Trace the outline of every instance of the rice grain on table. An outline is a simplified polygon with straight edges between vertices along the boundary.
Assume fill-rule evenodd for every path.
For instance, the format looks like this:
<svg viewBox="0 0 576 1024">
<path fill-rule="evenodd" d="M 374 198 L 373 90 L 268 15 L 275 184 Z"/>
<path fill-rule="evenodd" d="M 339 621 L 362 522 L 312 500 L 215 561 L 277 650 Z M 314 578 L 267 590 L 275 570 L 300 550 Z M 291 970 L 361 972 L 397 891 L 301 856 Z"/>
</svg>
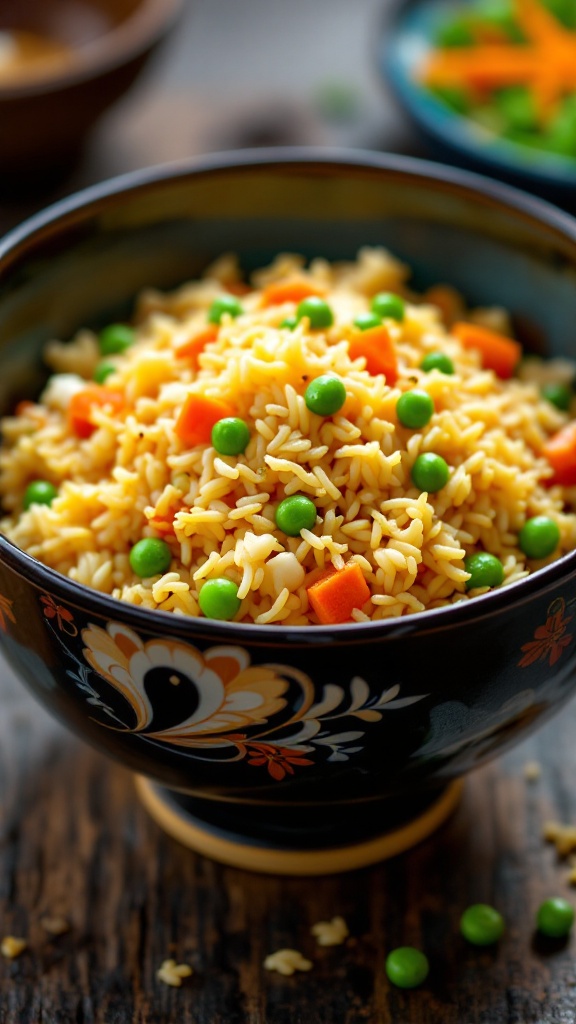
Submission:
<svg viewBox="0 0 576 1024">
<path fill-rule="evenodd" d="M 478 591 L 466 591 L 465 555 L 481 548 L 501 559 L 507 585 L 576 546 L 575 492 L 545 484 L 551 469 L 539 453 L 545 440 L 565 423 L 568 417 L 539 396 L 539 379 L 551 379 L 553 364 L 530 364 L 518 377 L 504 382 L 480 365 L 480 356 L 446 331 L 440 307 L 407 291 L 408 270 L 383 249 L 362 249 L 354 263 L 332 264 L 317 258 L 305 270 L 302 258 L 285 254 L 252 276 L 252 289 L 242 296 L 243 312 L 235 319 L 225 314 L 218 330 L 193 363 L 177 352 L 204 327 L 211 302 L 240 281 L 235 260 L 227 255 L 208 269 L 204 278 L 165 295 L 149 289 L 138 300 L 134 319 L 137 341 L 126 352 L 112 357 L 114 368 L 105 385 L 124 394 L 128 410 L 120 414 L 107 407 L 93 409 L 94 433 L 82 440 L 68 426 L 67 407 L 71 396 L 90 381 L 100 356 L 95 333 L 82 329 L 71 342 L 50 341 L 44 355 L 54 374 L 37 402 L 24 402 L 17 415 L 4 418 L 0 458 L 0 492 L 6 514 L 0 528 L 21 548 L 70 578 L 122 600 L 183 615 L 199 616 L 199 593 L 205 581 L 225 575 L 239 587 L 239 621 L 304 625 L 318 622 L 308 604 L 307 589 L 326 568 L 338 569 L 355 560 L 369 586 L 370 600 L 351 617 L 358 622 L 398 617 L 474 597 Z M 397 349 L 400 373 L 393 385 L 367 371 L 364 358 L 350 358 L 353 317 L 367 310 L 376 291 L 394 291 L 407 299 L 405 320 L 386 322 Z M 188 394 L 203 394 L 227 403 L 250 427 L 250 442 L 238 457 L 220 454 L 209 444 L 186 448 L 175 427 Z M 334 326 L 311 331 L 305 318 L 292 330 L 281 326 L 295 304 L 263 305 L 261 288 L 291 278 L 310 280 L 334 311 Z M 518 545 L 518 533 L 528 516 L 547 515 L 557 523 L 562 541 L 554 555 L 530 565 Z M 142 580 L 130 568 L 130 547 L 145 536 L 158 536 L 169 543 L 173 558 L 167 573 Z M 339 375 L 346 388 L 346 404 L 332 416 L 320 417 L 308 409 L 304 396 L 307 382 L 326 373 Z M 276 528 L 275 509 L 284 496 L 306 494 L 317 507 L 316 525 L 291 538 Z M 413 387 L 426 389 L 436 408 L 427 426 L 412 431 L 399 423 L 395 406 L 402 393 Z M 442 456 L 450 470 L 448 483 L 434 494 L 419 491 L 410 477 L 415 460 L 427 451 Z M 21 507 L 25 487 L 33 479 L 49 479 L 59 490 L 51 506 Z M 424 372 L 420 366 L 424 354 L 441 350 L 453 360 L 455 373 Z M 504 310 L 469 311 L 469 318 L 502 331 L 510 330 Z"/>
</svg>

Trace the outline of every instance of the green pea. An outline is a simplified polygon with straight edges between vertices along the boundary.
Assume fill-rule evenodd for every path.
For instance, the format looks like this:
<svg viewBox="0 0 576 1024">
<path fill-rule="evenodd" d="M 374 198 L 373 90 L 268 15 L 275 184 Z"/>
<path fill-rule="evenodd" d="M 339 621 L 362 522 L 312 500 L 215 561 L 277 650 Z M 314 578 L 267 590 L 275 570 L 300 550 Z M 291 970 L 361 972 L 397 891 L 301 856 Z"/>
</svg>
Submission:
<svg viewBox="0 0 576 1024">
<path fill-rule="evenodd" d="M 24 493 L 23 500 L 23 509 L 28 510 L 32 504 L 51 505 L 58 493 L 57 488 L 50 482 L 43 480 L 36 480 L 29 483 Z"/>
<path fill-rule="evenodd" d="M 565 27 L 569 29 L 576 29 L 576 7 L 573 0 L 543 0 L 544 4 Z"/>
<path fill-rule="evenodd" d="M 501 914 L 494 908 L 487 904 L 479 903 L 468 907 L 462 915 L 460 922 L 460 929 L 463 936 L 471 943 L 478 946 L 486 946 L 497 942 L 503 934 L 505 929 L 505 923 Z"/>
<path fill-rule="evenodd" d="M 215 423 L 211 432 L 211 443 L 218 453 L 231 456 L 240 454 L 244 452 L 250 440 L 250 430 L 245 421 L 236 417 L 225 417 Z"/>
<path fill-rule="evenodd" d="M 298 318 L 294 315 L 286 317 L 281 323 L 279 327 L 286 328 L 292 330 L 297 326 L 298 322 Z"/>
<path fill-rule="evenodd" d="M 434 412 L 434 404 L 432 399 L 426 391 L 418 389 L 413 389 L 402 394 L 398 400 L 396 406 L 396 413 L 401 424 L 406 427 L 413 429 L 418 429 L 428 424 Z"/>
<path fill-rule="evenodd" d="M 311 530 L 315 526 L 317 515 L 316 508 L 312 500 L 303 494 L 295 494 L 284 499 L 277 505 L 275 516 L 276 527 L 288 536 L 298 536 L 303 529 Z"/>
<path fill-rule="evenodd" d="M 526 38 L 515 18 L 513 5 L 507 0 L 482 0 L 474 9 L 477 15 L 476 24 L 480 26 L 487 23 L 499 29 L 505 33 L 510 41 L 517 42 L 525 42 Z"/>
<path fill-rule="evenodd" d="M 568 411 L 572 398 L 572 390 L 569 385 L 560 383 L 549 383 L 544 385 L 541 390 L 542 396 L 561 411 Z"/>
<path fill-rule="evenodd" d="M 400 322 L 405 318 L 405 304 L 401 297 L 392 293 L 381 292 L 374 296 L 371 302 L 371 311 L 381 318 L 391 318 Z"/>
<path fill-rule="evenodd" d="M 449 468 L 445 460 L 437 454 L 425 452 L 417 457 L 412 467 L 411 476 L 412 481 L 419 490 L 434 493 L 440 490 L 447 484 L 450 474 Z"/>
<path fill-rule="evenodd" d="M 135 333 L 133 329 L 126 325 L 122 324 L 111 324 L 103 329 L 99 335 L 99 347 L 102 355 L 110 355 L 123 353 L 134 343 L 135 337 Z"/>
<path fill-rule="evenodd" d="M 243 313 L 243 306 L 237 297 L 230 295 L 223 295 L 213 301 L 208 311 L 207 318 L 209 323 L 219 324 L 226 313 L 234 319 Z"/>
<path fill-rule="evenodd" d="M 470 573 L 470 578 L 465 585 L 467 590 L 483 587 L 494 587 L 500 585 L 504 579 L 504 570 L 501 561 L 495 556 L 487 552 L 477 552 L 468 556 L 464 560 L 464 567 L 466 572 Z"/>
<path fill-rule="evenodd" d="M 104 384 L 105 381 L 116 369 L 115 365 L 109 362 L 103 361 L 96 366 L 93 376 L 94 381 L 99 384 Z"/>
<path fill-rule="evenodd" d="M 536 104 L 532 90 L 524 86 L 512 86 L 498 91 L 494 94 L 493 101 L 496 108 L 503 116 L 508 128 L 523 131 L 529 131 L 538 127 L 538 118 Z"/>
<path fill-rule="evenodd" d="M 307 408 L 311 411 L 322 416 L 331 416 L 340 410 L 346 401 L 346 390 L 343 381 L 337 376 L 327 374 L 319 377 L 310 382 L 305 390 L 304 397 Z"/>
<path fill-rule="evenodd" d="M 420 951 L 412 947 L 399 947 L 388 954 L 385 964 L 386 973 L 389 980 L 399 988 L 414 988 L 422 984 L 428 976 L 429 970 L 429 963 L 427 957 Z"/>
<path fill-rule="evenodd" d="M 537 913 L 537 929 L 545 935 L 554 938 L 561 938 L 567 936 L 573 925 L 575 914 L 574 909 L 568 901 L 560 897 L 548 899 L 541 904 Z"/>
<path fill-rule="evenodd" d="M 463 17 L 449 21 L 437 29 L 435 42 L 437 46 L 444 48 L 456 48 L 473 46 L 475 41 L 474 35 L 467 19 Z"/>
<path fill-rule="evenodd" d="M 541 514 L 528 519 L 520 531 L 519 536 L 519 547 L 528 558 L 541 559 L 546 557 L 556 550 L 560 541 L 560 531 L 556 522 L 552 519 Z"/>
<path fill-rule="evenodd" d="M 296 314 L 298 321 L 305 317 L 308 318 L 311 328 L 316 329 L 329 327 L 333 324 L 334 320 L 332 311 L 329 305 L 321 298 L 317 296 L 310 296 L 304 299 L 298 304 Z"/>
<path fill-rule="evenodd" d="M 461 114 L 465 114 L 469 113 L 471 106 L 471 101 L 468 92 L 463 88 L 456 86 L 442 85 L 444 86 L 436 85 L 430 89 L 434 96 L 456 113 Z"/>
<path fill-rule="evenodd" d="M 357 315 L 353 322 L 356 327 L 363 331 L 371 328 L 380 326 L 382 323 L 382 318 L 374 313 L 368 312 Z"/>
<path fill-rule="evenodd" d="M 234 618 L 241 606 L 242 600 L 238 598 L 238 586 L 231 580 L 225 577 L 221 577 L 205 581 L 200 591 L 198 599 L 200 608 L 203 614 L 208 618 L 228 621 Z"/>
<path fill-rule="evenodd" d="M 164 574 L 169 569 L 172 557 L 171 550 L 168 544 L 160 538 L 143 538 L 130 549 L 129 562 L 133 572 L 142 579 Z"/>
<path fill-rule="evenodd" d="M 470 114 L 474 121 L 480 125 L 485 129 L 497 135 L 502 135 L 507 131 L 505 119 L 499 110 L 491 103 L 487 102 L 486 104 L 474 107 Z"/>
<path fill-rule="evenodd" d="M 435 369 L 446 375 L 452 375 L 455 371 L 454 365 L 449 356 L 442 352 L 437 351 L 426 354 L 423 358 L 420 364 L 420 368 L 426 372 L 429 372 Z"/>
</svg>

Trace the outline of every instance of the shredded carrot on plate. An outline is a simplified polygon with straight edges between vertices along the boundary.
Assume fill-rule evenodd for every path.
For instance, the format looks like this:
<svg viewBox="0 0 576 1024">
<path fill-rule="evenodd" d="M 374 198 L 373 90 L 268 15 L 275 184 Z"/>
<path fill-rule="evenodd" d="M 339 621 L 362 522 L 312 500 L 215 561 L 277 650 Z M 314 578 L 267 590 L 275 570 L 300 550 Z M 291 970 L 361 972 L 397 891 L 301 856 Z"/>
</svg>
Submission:
<svg viewBox="0 0 576 1024">
<path fill-rule="evenodd" d="M 522 44 L 490 41 L 474 46 L 441 48 L 433 52 L 422 71 L 422 80 L 429 86 L 458 86 L 486 93 L 516 85 L 523 85 L 531 90 L 535 100 L 538 119 L 542 127 L 548 125 L 558 110 L 562 97 L 576 89 L 576 33 L 564 26 L 540 0 L 515 0 L 514 13 L 518 25 L 526 39 Z"/>
</svg>

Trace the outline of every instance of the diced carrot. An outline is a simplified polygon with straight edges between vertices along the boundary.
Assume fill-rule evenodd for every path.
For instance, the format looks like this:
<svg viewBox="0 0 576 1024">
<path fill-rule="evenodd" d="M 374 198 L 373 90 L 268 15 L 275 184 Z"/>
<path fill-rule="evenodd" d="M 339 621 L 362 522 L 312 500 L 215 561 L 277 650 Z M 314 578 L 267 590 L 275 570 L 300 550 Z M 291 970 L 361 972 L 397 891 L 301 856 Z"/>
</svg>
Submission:
<svg viewBox="0 0 576 1024">
<path fill-rule="evenodd" d="M 502 379 L 508 379 L 512 377 L 522 354 L 522 347 L 517 341 L 477 324 L 462 321 L 454 324 L 452 328 L 452 334 L 459 339 L 465 348 L 475 349 L 480 352 L 483 368 L 492 370 Z"/>
<path fill-rule="evenodd" d="M 209 324 L 181 345 L 176 348 L 175 353 L 176 358 L 190 360 L 194 366 L 197 366 L 199 356 L 204 349 L 206 345 L 216 340 L 219 330 L 219 325 L 215 324 Z"/>
<path fill-rule="evenodd" d="M 189 394 L 185 402 L 175 425 L 175 432 L 187 447 L 193 447 L 199 444 L 210 443 L 212 428 L 216 422 L 223 418 L 233 416 L 235 411 L 224 402 L 201 394 Z"/>
<path fill-rule="evenodd" d="M 173 534 L 174 532 L 173 519 L 168 520 L 168 519 L 157 517 L 153 517 L 148 520 L 148 525 L 152 526 L 158 533 L 165 534 Z"/>
<path fill-rule="evenodd" d="M 324 289 L 306 280 L 295 280 L 291 280 L 272 283 L 265 288 L 262 294 L 262 306 L 265 307 L 290 302 L 298 303 L 304 299 L 313 296 L 321 296 L 325 294 Z"/>
<path fill-rule="evenodd" d="M 359 565 L 354 562 L 349 562 L 340 570 L 329 570 L 312 584 L 307 591 L 311 607 L 322 624 L 333 624 L 346 622 L 351 619 L 352 611 L 356 608 L 361 608 L 370 597 L 370 591 Z"/>
<path fill-rule="evenodd" d="M 70 429 L 80 438 L 88 438 L 96 429 L 96 425 L 92 419 L 92 411 L 94 407 L 104 408 L 108 406 L 113 414 L 121 412 L 126 408 L 125 396 L 120 392 L 96 384 L 92 384 L 72 395 L 69 403 L 67 416 Z"/>
<path fill-rule="evenodd" d="M 162 515 L 157 515 L 153 516 L 148 519 L 148 525 L 152 526 L 157 532 L 165 534 L 174 534 L 174 520 L 176 513 L 184 507 L 181 502 L 178 505 L 172 506 Z"/>
<path fill-rule="evenodd" d="M 364 331 L 360 331 L 351 338 L 349 345 L 349 353 L 352 360 L 363 356 L 366 361 L 366 368 L 371 375 L 384 374 L 388 385 L 393 386 L 398 376 L 397 356 L 395 346 L 385 326 L 379 325 L 368 329 Z"/>
<path fill-rule="evenodd" d="M 554 477 L 548 482 L 565 486 L 576 486 L 576 421 L 571 421 L 545 442 L 542 449 L 542 454 L 548 461 L 554 471 Z"/>
</svg>

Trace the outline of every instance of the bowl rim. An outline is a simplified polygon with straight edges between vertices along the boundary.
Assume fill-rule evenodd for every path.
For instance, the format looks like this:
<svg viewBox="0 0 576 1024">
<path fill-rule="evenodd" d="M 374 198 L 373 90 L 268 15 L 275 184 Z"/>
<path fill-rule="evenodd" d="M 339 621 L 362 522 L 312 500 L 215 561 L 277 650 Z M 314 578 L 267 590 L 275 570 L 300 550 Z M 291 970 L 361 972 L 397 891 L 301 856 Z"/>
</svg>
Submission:
<svg viewBox="0 0 576 1024">
<path fill-rule="evenodd" d="M 97 214 L 100 208 L 125 196 L 199 177 L 271 170 L 283 171 L 298 168 L 303 172 L 356 171 L 423 181 L 465 195 L 486 198 L 553 231 L 576 246 L 576 218 L 537 197 L 478 174 L 411 157 L 358 149 L 347 150 L 317 147 L 285 147 L 223 152 L 141 169 L 96 184 L 62 199 L 24 221 L 0 240 L 0 277 L 6 260 L 18 263 L 25 249 L 76 222 L 79 212 L 85 220 Z M 49 568 L 0 534 L 0 560 L 34 587 L 62 595 L 67 603 L 84 611 L 88 608 L 110 620 L 123 619 L 148 634 L 171 634 L 188 640 L 198 637 L 236 642 L 240 640 L 261 646 L 278 645 L 279 640 L 300 646 L 378 642 L 415 632 L 420 634 L 449 629 L 463 621 L 470 622 L 499 615 L 504 608 L 519 608 L 533 599 L 535 593 L 546 593 L 576 574 L 576 549 L 529 576 L 475 598 L 401 617 L 368 622 L 295 626 L 233 622 L 177 615 L 157 609 L 142 608 L 92 589 Z"/>
<path fill-rule="evenodd" d="M 404 20 L 413 9 L 421 8 L 424 2 L 431 8 L 445 5 L 447 0 L 389 0 L 376 44 L 376 60 L 381 76 L 389 85 L 396 98 L 424 133 L 432 137 L 456 153 L 483 164 L 492 172 L 505 172 L 534 185 L 576 189 L 576 159 L 534 150 L 533 161 L 522 161 L 518 152 L 519 145 L 482 129 L 469 118 L 452 111 L 411 78 L 406 65 L 399 57 L 397 41 L 405 32 Z M 475 0 L 463 0 L 472 5 Z"/>
<path fill-rule="evenodd" d="M 115 25 L 92 41 L 74 50 L 74 59 L 62 70 L 16 84 L 0 84 L 0 103 L 33 97 L 38 97 L 61 91 L 104 76 L 136 59 L 167 34 L 187 4 L 187 0 L 141 0 L 136 9 L 119 24 Z"/>
</svg>

